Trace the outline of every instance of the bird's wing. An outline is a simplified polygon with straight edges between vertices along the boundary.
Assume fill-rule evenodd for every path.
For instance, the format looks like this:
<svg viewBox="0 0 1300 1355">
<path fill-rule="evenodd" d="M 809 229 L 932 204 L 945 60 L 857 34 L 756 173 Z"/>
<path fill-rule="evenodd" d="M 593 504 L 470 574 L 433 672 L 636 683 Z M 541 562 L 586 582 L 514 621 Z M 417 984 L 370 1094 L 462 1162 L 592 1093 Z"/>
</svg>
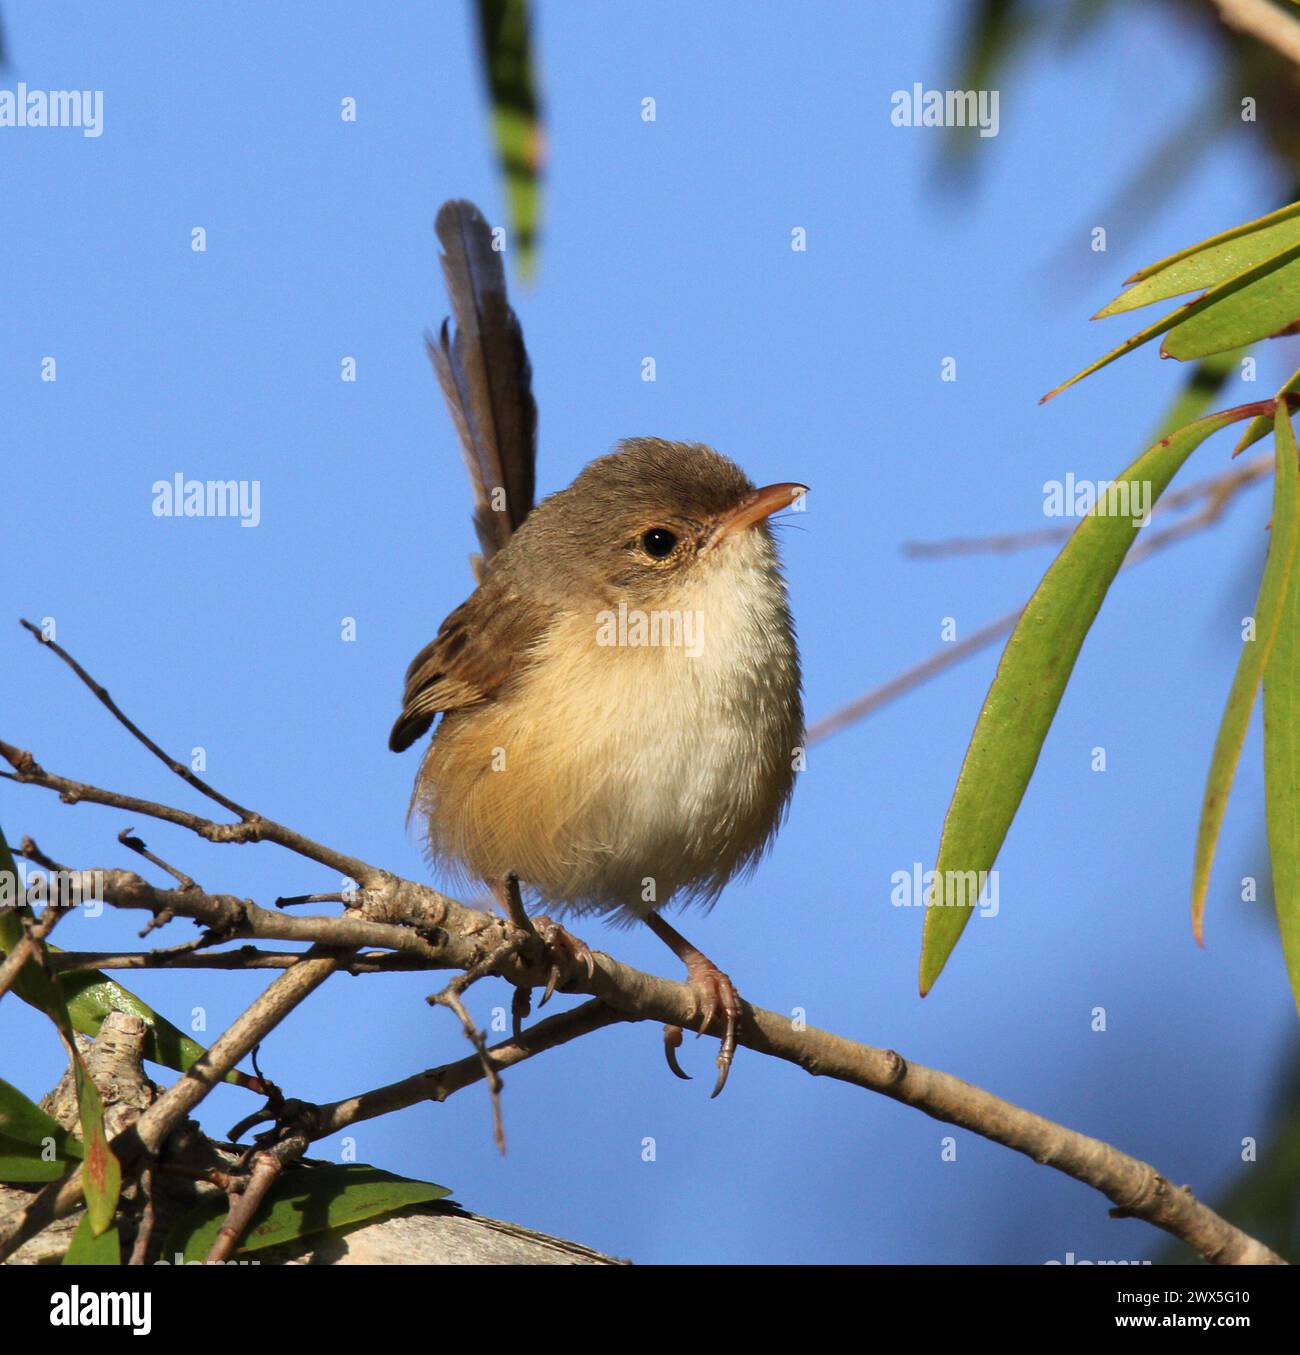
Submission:
<svg viewBox="0 0 1300 1355">
<path fill-rule="evenodd" d="M 474 522 L 483 557 L 475 566 L 477 575 L 517 528 L 534 505 L 537 409 L 531 388 L 531 368 L 518 318 L 509 304 L 501 252 L 494 250 L 492 230 L 478 209 L 466 200 L 449 200 L 438 211 L 435 228 L 443 249 L 441 261 L 456 326 L 444 319 L 437 338 L 426 336 L 428 351 L 461 442 L 474 493 Z"/>
<path fill-rule="evenodd" d="M 491 699 L 513 677 L 527 667 L 531 651 L 542 630 L 535 608 L 529 608 L 508 586 L 490 576 L 476 593 L 447 616 L 434 640 L 414 658 L 407 670 L 401 712 L 390 733 L 389 748 L 399 753 L 427 731 L 436 715 Z"/>
</svg>

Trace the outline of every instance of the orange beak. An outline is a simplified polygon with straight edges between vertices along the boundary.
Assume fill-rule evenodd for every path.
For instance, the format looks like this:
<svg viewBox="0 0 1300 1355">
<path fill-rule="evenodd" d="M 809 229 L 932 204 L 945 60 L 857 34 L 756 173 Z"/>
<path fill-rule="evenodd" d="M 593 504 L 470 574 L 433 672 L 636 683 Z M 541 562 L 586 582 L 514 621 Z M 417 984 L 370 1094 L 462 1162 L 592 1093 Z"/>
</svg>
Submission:
<svg viewBox="0 0 1300 1355">
<path fill-rule="evenodd" d="M 809 490 L 807 486 L 793 482 L 773 484 L 753 491 L 734 509 L 721 519 L 711 544 L 716 544 L 727 537 L 769 517 L 773 514 L 788 507 Z"/>
</svg>

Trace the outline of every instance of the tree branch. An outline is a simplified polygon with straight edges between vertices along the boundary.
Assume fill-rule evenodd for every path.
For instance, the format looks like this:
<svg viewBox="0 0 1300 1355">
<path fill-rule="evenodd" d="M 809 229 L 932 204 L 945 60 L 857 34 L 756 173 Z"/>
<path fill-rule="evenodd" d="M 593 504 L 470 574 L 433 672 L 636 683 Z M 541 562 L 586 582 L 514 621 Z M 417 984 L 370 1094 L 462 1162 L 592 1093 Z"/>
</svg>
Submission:
<svg viewBox="0 0 1300 1355">
<path fill-rule="evenodd" d="M 1255 38 L 1300 68 L 1300 24 L 1268 0 L 1210 0 L 1221 20 L 1226 26 Z"/>
<path fill-rule="evenodd" d="M 159 889 L 129 871 L 102 871 L 103 898 L 113 906 L 195 919 L 223 939 L 257 938 L 312 942 L 190 1069 L 111 1143 L 127 1175 L 153 1163 L 169 1135 L 232 1068 L 332 973 L 356 963 L 361 946 L 398 953 L 434 967 L 464 971 L 443 995 L 491 972 L 522 988 L 546 987 L 552 966 L 538 939 L 512 923 L 342 854 L 252 813 L 234 825 L 217 825 L 177 809 L 125 797 L 45 772 L 29 753 L 0 742 L 0 752 L 15 769 L 11 779 L 56 791 L 67 801 L 91 800 L 184 825 L 210 841 L 270 840 L 307 859 L 341 867 L 362 884 L 342 917 L 287 915 L 232 896 L 209 894 L 190 883 L 179 889 Z M 909 1062 L 895 1052 L 860 1044 L 815 1028 L 797 1028 L 790 1019 L 742 1001 L 737 1043 L 824 1076 L 877 1092 L 1033 1158 L 1102 1192 L 1122 1216 L 1142 1218 L 1178 1237 L 1213 1264 L 1284 1263 L 1281 1257 L 1216 1214 L 1184 1188 L 1174 1188 L 1155 1168 L 1102 1142 L 1028 1111 L 948 1074 Z M 498 1070 L 621 1020 L 647 1020 L 697 1030 L 701 1017 L 689 985 L 656 978 L 596 952 L 591 970 L 576 964 L 559 987 L 598 999 L 545 1021 L 489 1050 L 477 1038 L 475 1054 L 437 1070 L 322 1108 L 295 1102 L 274 1105 L 276 1152 L 298 1154 L 307 1140 L 420 1100 L 441 1099 L 481 1079 L 498 1080 Z M 47 1187 L 24 1209 L 0 1223 L 0 1259 L 81 1202 L 81 1168 Z"/>
</svg>

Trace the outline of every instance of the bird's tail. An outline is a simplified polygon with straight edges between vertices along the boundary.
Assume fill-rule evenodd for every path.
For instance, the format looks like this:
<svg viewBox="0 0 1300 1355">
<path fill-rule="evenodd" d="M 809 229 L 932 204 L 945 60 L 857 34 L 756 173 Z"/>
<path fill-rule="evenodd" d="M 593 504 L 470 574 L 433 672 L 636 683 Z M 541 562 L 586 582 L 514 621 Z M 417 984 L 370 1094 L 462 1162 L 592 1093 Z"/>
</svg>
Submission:
<svg viewBox="0 0 1300 1355">
<path fill-rule="evenodd" d="M 474 492 L 474 523 L 483 556 L 475 559 L 475 574 L 506 542 L 532 508 L 535 488 L 537 410 L 531 387 L 531 367 L 519 321 L 508 300 L 501 252 L 493 248 L 493 232 L 477 207 L 465 200 L 449 200 L 441 206 L 434 225 L 443 250 L 441 261 L 455 321 L 443 320 L 438 336 L 426 336 L 429 354 L 459 436 Z"/>
</svg>

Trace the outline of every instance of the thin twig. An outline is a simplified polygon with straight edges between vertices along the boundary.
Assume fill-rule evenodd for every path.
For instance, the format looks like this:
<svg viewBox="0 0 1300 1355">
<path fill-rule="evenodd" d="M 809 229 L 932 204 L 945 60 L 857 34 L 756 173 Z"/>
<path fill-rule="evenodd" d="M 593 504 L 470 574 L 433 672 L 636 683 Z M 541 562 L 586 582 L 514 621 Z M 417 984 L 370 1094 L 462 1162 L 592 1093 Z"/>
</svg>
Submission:
<svg viewBox="0 0 1300 1355">
<path fill-rule="evenodd" d="M 0 964 L 0 999 L 4 996 L 29 961 L 39 961 L 41 954 L 41 944 L 68 910 L 55 899 L 51 899 L 42 910 L 36 921 L 23 917 L 24 935 Z"/>
<path fill-rule="evenodd" d="M 147 1261 L 157 1217 L 154 1196 L 156 1182 L 155 1169 L 148 1166 L 141 1171 L 140 1187 L 144 1203 L 128 1265 L 135 1266 L 143 1266 Z"/>
<path fill-rule="evenodd" d="M 507 940 L 473 967 L 460 974 L 439 991 L 425 999 L 432 1005 L 444 1005 L 458 1017 L 466 1035 L 474 1047 L 488 1087 L 493 1119 L 494 1141 L 503 1157 L 507 1153 L 500 1095 L 503 1084 L 496 1067 L 489 1056 L 485 1036 L 473 1021 L 461 998 L 467 988 L 518 952 L 521 943 L 525 938 Z"/>
<path fill-rule="evenodd" d="M 159 1099 L 111 1143 L 127 1177 L 155 1159 L 164 1141 L 230 1069 L 336 970 L 352 964 L 361 945 L 393 949 L 465 971 L 464 982 L 494 966 L 509 984 L 544 987 L 550 967 L 511 942 L 520 934 L 508 924 L 427 888 L 357 863 L 363 870 L 343 869 L 365 886 L 347 917 L 290 917 L 229 896 L 210 896 L 196 889 L 160 890 L 126 871 L 103 871 L 103 898 L 112 905 L 194 917 L 232 937 L 251 935 L 322 941 L 278 978 Z M 1281 1263 L 1278 1255 L 1222 1218 L 1184 1189 L 1175 1189 L 1152 1167 L 1110 1146 L 1002 1100 L 945 1073 L 907 1062 L 895 1052 L 858 1044 L 814 1028 L 796 1028 L 789 1018 L 743 1003 L 737 1041 L 750 1049 L 882 1094 L 1013 1149 L 1098 1189 L 1126 1216 L 1140 1217 L 1184 1240 L 1205 1259 L 1217 1263 Z M 530 1057 L 550 1036 L 555 1044 L 620 1018 L 698 1029 L 701 1016 L 690 986 L 649 976 L 599 953 L 590 972 L 570 975 L 564 991 L 587 993 L 601 1001 L 550 1019 L 491 1052 L 476 1045 L 476 1055 L 456 1066 L 462 1084 L 497 1076 L 511 1049 L 518 1058 Z M 81 1167 L 44 1189 L 22 1210 L 0 1221 L 0 1260 L 81 1202 Z M 256 817 L 236 825 L 209 826 L 268 838 L 308 859 L 332 865 L 341 855 L 292 831 Z M 66 799 L 91 799 L 94 788 L 46 774 L 30 754 L 0 743 L 19 781 L 58 791 Z M 210 837 L 197 819 L 163 805 L 137 811 L 183 824 L 211 840 L 257 840 L 246 837 Z M 420 1079 L 425 1099 L 442 1099 L 454 1086 L 436 1079 Z M 292 1151 L 292 1137 L 276 1144 L 276 1153 Z M 93 792 L 100 803 L 111 803 L 112 792 Z M 353 1117 L 365 1118 L 354 1098 Z M 335 1106 L 335 1119 L 349 1112 Z"/>
<path fill-rule="evenodd" d="M 1076 528 L 1071 525 L 1058 525 L 1021 532 L 937 540 L 904 542 L 903 553 L 914 558 L 935 559 L 963 555 L 1010 553 L 1040 546 L 1064 543 Z M 1153 509 L 1152 519 L 1156 520 L 1206 498 L 1224 501 L 1239 489 L 1272 473 L 1274 458 L 1270 455 L 1256 458 L 1237 467 L 1218 473 L 1162 495 Z"/>
<path fill-rule="evenodd" d="M 267 951 L 248 945 L 234 951 L 213 953 L 194 953 L 193 942 L 185 949 L 109 952 L 59 951 L 48 956 L 48 967 L 59 973 L 80 970 L 128 970 L 173 969 L 232 971 L 283 970 L 290 968 L 302 958 L 302 952 Z M 442 964 L 411 955 L 369 950 L 359 953 L 351 963 L 339 966 L 341 972 L 352 974 L 418 972 L 445 968 Z"/>
<path fill-rule="evenodd" d="M 962 640 L 945 645 L 934 654 L 807 727 L 804 746 L 811 746 L 863 719 L 962 660 L 988 647 L 1013 630 L 1024 609 L 1020 607 L 979 628 Z M 1260 458 L 1187 488 L 1181 493 L 1206 500 L 1204 508 L 1174 525 L 1152 533 L 1131 550 L 1120 571 L 1142 562 L 1160 550 L 1216 523 L 1238 491 L 1261 477 L 1272 462 L 1272 457 Z M 945 547 L 971 546 L 973 542 L 938 543 L 931 549 L 938 554 Z"/>
<path fill-rule="evenodd" d="M 253 1155 L 249 1176 L 241 1182 L 242 1188 L 232 1194 L 229 1211 L 205 1259 L 205 1264 L 221 1264 L 230 1259 L 251 1222 L 285 1165 L 280 1156 L 269 1152 L 258 1152 Z"/>
<path fill-rule="evenodd" d="M 132 1124 L 117 1134 L 109 1144 L 125 1176 L 155 1157 L 166 1138 L 246 1054 L 337 969 L 341 957 L 321 950 L 310 952 L 291 969 L 277 978 L 265 991 L 170 1088 Z M 65 1217 L 79 1206 L 83 1192 L 81 1165 L 68 1176 L 50 1184 L 22 1209 L 0 1220 L 0 1261 L 57 1219 Z"/>
<path fill-rule="evenodd" d="M 193 879 L 149 850 L 144 842 L 135 836 L 133 828 L 127 828 L 118 833 L 118 841 L 174 878 L 182 889 L 192 889 L 198 887 Z"/>
<path fill-rule="evenodd" d="M 49 872 L 56 874 L 66 872 L 69 868 L 55 861 L 42 851 L 30 836 L 24 836 L 17 850 L 17 854 L 31 861 L 35 864 Z"/>
<path fill-rule="evenodd" d="M 252 818 L 252 813 L 199 778 L 192 770 L 169 755 L 121 710 L 104 687 L 95 679 L 59 644 L 45 635 L 40 628 L 23 618 L 19 623 L 32 634 L 39 643 L 54 652 L 77 676 L 127 731 L 160 760 L 176 775 L 207 797 L 244 820 Z"/>
<path fill-rule="evenodd" d="M 908 1062 L 894 1052 L 860 1044 L 815 1028 L 796 1029 L 789 1018 L 742 1002 L 738 1044 L 798 1065 L 814 1075 L 827 1076 L 883 1094 L 1022 1153 L 1098 1189 L 1119 1208 L 1178 1236 L 1207 1260 L 1218 1263 L 1281 1262 L 1275 1253 L 1226 1221 L 1184 1189 L 1174 1189 L 1155 1168 L 1104 1143 L 1014 1105 L 950 1075 Z M 274 983 L 268 991 L 134 1127 L 140 1143 L 128 1142 L 120 1156 L 128 1169 L 144 1149 L 155 1150 L 161 1138 L 306 993 L 297 991 L 291 1002 L 274 1010 L 262 1004 L 311 963 L 329 966 L 310 981 L 313 987 L 352 957 L 348 953 L 322 961 L 308 956 Z M 598 952 L 590 979 L 579 969 L 565 989 L 595 996 L 624 1019 L 646 1020 L 698 1030 L 702 1018 L 690 986 L 647 975 Z M 80 1182 L 69 1178 L 58 1191 L 48 1187 L 14 1225 L 0 1224 L 0 1256 L 78 1203 Z M 473 1073 L 462 1069 L 458 1076 L 473 1082 L 504 1065 L 496 1052 L 472 1056 Z M 106 883 L 105 900 L 115 906 L 149 907 L 139 898 L 127 903 Z M 352 918 L 314 920 L 321 926 L 349 929 L 363 924 Z M 545 1022 L 510 1043 L 523 1050 Z M 544 964 L 533 972 L 533 986 L 543 986 L 548 972 Z M 192 891 L 175 895 L 198 909 L 201 897 Z M 266 916 L 284 925 L 303 921 L 266 911 Z M 516 981 L 509 959 L 500 965 Z M 427 1083 L 422 1100 L 437 1096 Z M 481 951 L 467 969 L 483 963 Z M 104 872 L 106 881 L 125 872 Z"/>
<path fill-rule="evenodd" d="M 224 824 L 168 805 L 98 788 L 89 784 L 47 774 L 27 751 L 0 740 L 0 754 L 15 770 L 10 773 L 0 772 L 0 778 L 23 784 L 35 784 L 56 791 L 65 804 L 94 803 L 185 827 L 206 841 L 223 844 L 267 841 L 340 872 L 367 885 L 381 884 L 388 878 L 387 873 L 360 860 L 329 848 L 273 821 L 256 815 L 245 821 Z"/>
</svg>

